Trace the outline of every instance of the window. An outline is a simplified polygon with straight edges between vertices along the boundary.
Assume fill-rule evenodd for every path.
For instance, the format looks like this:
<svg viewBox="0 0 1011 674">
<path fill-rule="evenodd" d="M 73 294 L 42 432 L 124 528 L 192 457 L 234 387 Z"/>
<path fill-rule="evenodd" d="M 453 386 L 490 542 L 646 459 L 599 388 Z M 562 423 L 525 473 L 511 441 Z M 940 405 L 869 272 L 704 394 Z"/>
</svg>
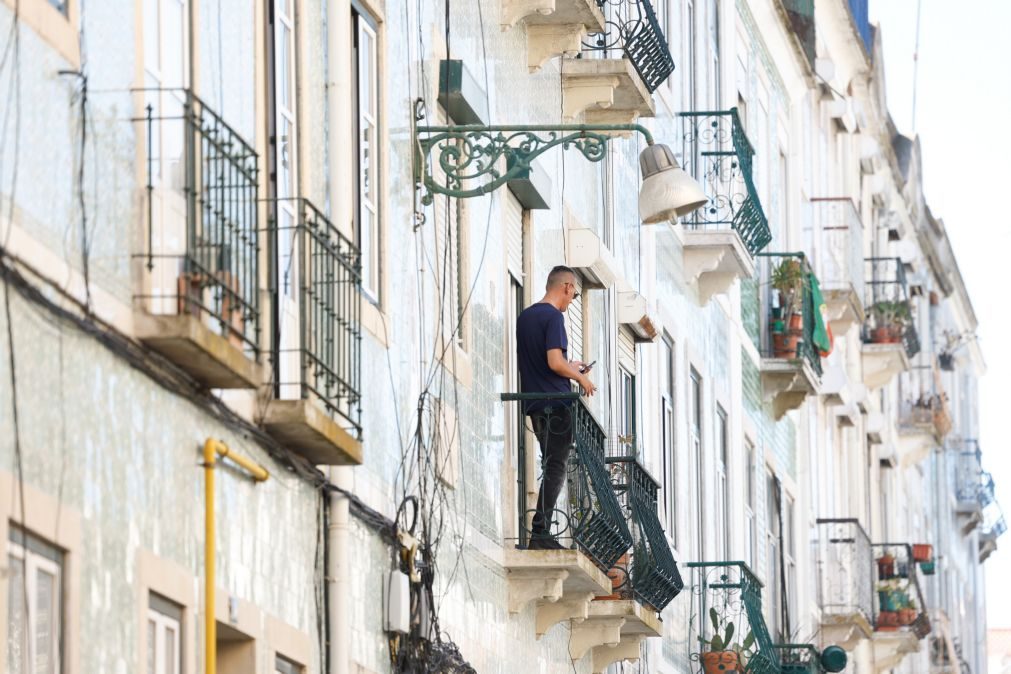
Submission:
<svg viewBox="0 0 1011 674">
<path fill-rule="evenodd" d="M 728 480 L 729 438 L 729 428 L 727 415 L 721 406 L 717 406 L 717 433 L 716 492 L 716 525 L 719 529 L 717 540 L 718 547 L 717 554 L 717 559 L 721 561 L 729 560 L 730 544 L 730 517 Z"/>
<path fill-rule="evenodd" d="M 275 674 L 302 674 L 303 668 L 299 665 L 279 655 L 277 655 L 275 659 Z"/>
<path fill-rule="evenodd" d="M 635 454 L 636 447 L 635 442 L 636 430 L 635 417 L 636 413 L 635 396 L 635 376 L 623 367 L 619 367 L 619 434 L 618 443 L 622 454 L 631 456 Z"/>
<path fill-rule="evenodd" d="M 660 381 L 661 385 L 660 418 L 661 456 L 664 511 L 666 528 L 675 548 L 678 547 L 676 510 L 677 484 L 676 460 L 674 401 L 674 344 L 666 335 L 661 343 L 660 354 Z"/>
<path fill-rule="evenodd" d="M 757 540 L 756 503 L 757 494 L 755 477 L 757 468 L 756 461 L 756 450 L 754 444 L 746 439 L 745 444 L 745 504 L 745 558 L 750 568 L 754 569 L 757 558 Z"/>
<path fill-rule="evenodd" d="M 59 549 L 12 524 L 9 529 L 8 587 L 7 670 L 10 674 L 60 674 L 62 670 L 60 645 L 61 641 L 63 605 L 63 553 Z"/>
<path fill-rule="evenodd" d="M 783 515 L 784 519 L 783 526 L 785 530 L 783 539 L 784 551 L 784 560 L 786 575 L 786 596 L 785 601 L 788 619 L 791 623 L 796 615 L 797 585 L 795 537 L 795 525 L 794 521 L 795 511 L 795 504 L 792 497 L 785 495 L 784 500 L 785 507 Z M 792 635 L 783 635 L 787 638 Z"/>
<path fill-rule="evenodd" d="M 720 0 L 710 0 L 708 16 L 709 26 L 710 103 L 713 109 L 717 110 L 721 109 L 721 82 L 720 59 L 719 18 L 718 5 Z"/>
<path fill-rule="evenodd" d="M 767 557 L 765 586 L 769 591 L 769 602 L 766 607 L 769 612 L 767 621 L 774 640 L 778 640 L 782 631 L 781 588 L 779 547 L 780 527 L 779 494 L 779 482 L 771 472 L 766 473 L 766 535 Z"/>
<path fill-rule="evenodd" d="M 688 0 L 685 6 L 685 25 L 684 30 L 686 55 L 685 62 L 687 67 L 682 71 L 685 75 L 685 81 L 687 89 L 685 100 L 687 111 L 697 111 L 696 86 L 696 73 L 697 69 L 696 58 L 695 13 L 695 5 L 694 0 Z M 697 175 L 694 169 L 692 174 Z"/>
<path fill-rule="evenodd" d="M 297 175 L 297 129 L 295 67 L 295 48 L 294 21 L 292 0 L 273 0 L 273 65 L 274 69 L 273 150 L 273 169 L 272 174 L 277 205 L 277 247 L 278 277 L 283 295 L 292 298 L 296 297 L 298 270 L 293 267 L 294 228 L 296 223 L 296 205 L 294 198 L 298 196 Z"/>
<path fill-rule="evenodd" d="M 182 655 L 182 607 L 152 592 L 149 598 L 147 629 L 147 674 L 180 674 Z"/>
<path fill-rule="evenodd" d="M 380 283 L 378 183 L 380 169 L 378 144 L 379 114 L 377 22 L 370 16 L 357 10 L 357 4 L 353 2 L 352 17 L 353 43 L 354 110 L 355 138 L 356 150 L 355 155 L 357 183 L 355 216 L 356 220 L 355 237 L 361 251 L 362 267 L 362 288 L 373 301 L 378 301 Z"/>
<path fill-rule="evenodd" d="M 693 472 L 696 488 L 696 529 L 695 533 L 696 551 L 700 556 L 704 554 L 703 545 L 704 507 L 705 502 L 703 485 L 704 475 L 702 456 L 702 381 L 698 372 L 692 369 L 690 375 L 691 401 L 692 408 L 691 415 L 690 441 L 692 454 Z"/>
</svg>

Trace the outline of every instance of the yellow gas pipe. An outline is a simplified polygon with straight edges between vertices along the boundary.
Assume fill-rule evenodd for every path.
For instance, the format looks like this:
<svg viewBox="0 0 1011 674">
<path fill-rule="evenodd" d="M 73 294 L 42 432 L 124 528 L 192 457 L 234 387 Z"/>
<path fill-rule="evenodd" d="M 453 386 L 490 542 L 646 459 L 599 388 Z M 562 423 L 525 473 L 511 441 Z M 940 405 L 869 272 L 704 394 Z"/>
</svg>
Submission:
<svg viewBox="0 0 1011 674">
<path fill-rule="evenodd" d="M 203 452 L 205 479 L 205 657 L 205 674 L 216 674 L 216 629 L 215 606 L 215 489 L 214 472 L 218 456 L 229 459 L 250 473 L 254 481 L 261 482 L 268 480 L 269 473 L 263 466 L 230 450 L 224 442 L 209 438 L 204 443 Z"/>
</svg>

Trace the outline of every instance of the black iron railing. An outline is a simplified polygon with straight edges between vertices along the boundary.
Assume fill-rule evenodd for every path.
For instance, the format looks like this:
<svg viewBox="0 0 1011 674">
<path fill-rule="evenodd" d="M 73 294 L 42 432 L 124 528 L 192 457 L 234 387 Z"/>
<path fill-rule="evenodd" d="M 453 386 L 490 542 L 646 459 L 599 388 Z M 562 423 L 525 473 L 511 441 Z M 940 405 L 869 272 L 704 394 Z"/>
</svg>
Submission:
<svg viewBox="0 0 1011 674">
<path fill-rule="evenodd" d="M 633 455 L 619 455 L 606 458 L 614 491 L 622 508 L 632 536 L 631 550 L 624 561 L 620 559 L 613 569 L 622 584 L 615 590 L 620 594 L 633 596 L 639 601 L 660 611 L 683 589 L 684 584 L 658 517 L 657 509 L 659 485 Z"/>
<path fill-rule="evenodd" d="M 726 111 L 680 113 L 682 146 L 681 156 L 686 168 L 701 183 L 709 201 L 704 207 L 681 219 L 681 224 L 688 229 L 732 229 L 738 232 L 747 250 L 753 255 L 762 250 L 771 240 L 771 232 L 753 179 L 753 162 L 754 150 L 744 131 L 736 107 Z"/>
<path fill-rule="evenodd" d="M 803 253 L 758 253 L 762 259 L 760 288 L 764 291 L 763 304 L 766 308 L 764 319 L 765 330 L 763 340 L 762 352 L 765 357 L 793 359 L 802 359 L 807 362 L 815 373 L 820 376 L 823 371 L 819 347 L 815 344 L 816 324 L 816 310 L 812 284 L 813 273 Z"/>
<path fill-rule="evenodd" d="M 844 619 L 861 619 L 870 625 L 873 619 L 872 599 L 873 595 L 872 552 L 870 539 L 858 520 L 853 518 L 831 519 L 817 519 L 817 552 L 819 601 L 823 614 L 831 620 Z"/>
<path fill-rule="evenodd" d="M 526 428 L 543 437 L 545 433 L 568 434 L 572 444 L 567 469 L 566 488 L 551 515 L 550 532 L 557 539 L 570 542 L 584 552 L 603 570 L 610 570 L 632 546 L 632 536 L 613 489 L 605 460 L 606 434 L 580 400 L 578 394 L 503 393 L 500 397 L 503 402 L 520 401 L 521 415 L 528 404 L 547 401 L 552 405 L 544 410 L 545 422 L 540 428 L 530 423 L 530 417 L 524 417 L 524 426 L 519 434 L 517 450 L 518 502 L 518 547 L 525 548 L 529 541 L 535 508 L 530 507 L 525 472 L 527 458 Z M 542 460 L 538 484 L 543 480 L 544 464 Z"/>
<path fill-rule="evenodd" d="M 358 247 L 341 233 L 312 203 L 305 199 L 291 199 L 277 205 L 293 209 L 294 220 L 281 217 L 274 227 L 275 253 L 274 269 L 276 306 L 281 314 L 278 321 L 292 320 L 298 331 L 282 331 L 276 347 L 275 368 L 279 396 L 286 397 L 293 387 L 301 398 L 319 400 L 331 415 L 339 416 L 358 437 L 361 432 L 361 397 L 360 393 L 361 347 L 361 257 Z M 298 311 L 286 311 L 289 300 Z"/>
<path fill-rule="evenodd" d="M 260 345 L 258 203 L 258 156 L 253 147 L 190 90 L 148 90 L 145 121 L 147 136 L 147 238 L 145 290 L 136 297 L 150 314 L 194 314 L 220 330 L 220 334 L 256 357 Z"/>
<path fill-rule="evenodd" d="M 622 53 L 627 57 L 650 93 L 654 92 L 673 72 L 675 66 L 668 43 L 650 0 L 595 0 L 605 16 L 605 32 L 588 35 L 582 46 L 585 52 L 601 52 L 605 58 L 612 58 Z"/>
<path fill-rule="evenodd" d="M 896 631 L 900 630 L 912 632 L 919 639 L 926 637 L 932 630 L 919 578 L 919 565 L 914 561 L 912 545 L 904 543 L 883 543 L 872 545 L 875 566 L 876 592 L 874 627 L 876 631 Z"/>
<path fill-rule="evenodd" d="M 900 258 L 865 258 L 865 278 L 867 319 L 864 324 L 863 339 L 864 343 L 902 343 L 907 356 L 911 358 L 921 350 L 903 264 Z"/>
</svg>

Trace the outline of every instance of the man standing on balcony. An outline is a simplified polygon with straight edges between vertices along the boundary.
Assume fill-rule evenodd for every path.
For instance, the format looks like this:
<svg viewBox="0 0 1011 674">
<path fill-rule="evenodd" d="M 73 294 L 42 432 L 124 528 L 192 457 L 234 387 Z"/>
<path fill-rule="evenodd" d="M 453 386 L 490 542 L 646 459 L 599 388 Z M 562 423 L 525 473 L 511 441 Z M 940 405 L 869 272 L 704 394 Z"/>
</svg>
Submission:
<svg viewBox="0 0 1011 674">
<path fill-rule="evenodd" d="M 563 313 L 578 296 L 575 271 L 565 266 L 556 266 L 549 272 L 544 299 L 521 312 L 516 322 L 517 354 L 522 393 L 571 393 L 571 381 L 578 383 L 585 395 L 592 396 L 596 388 L 585 374 L 592 367 L 578 361 L 569 361 L 567 357 L 568 342 Z M 530 417 L 540 445 L 542 460 L 542 482 L 532 525 L 529 549 L 563 549 L 562 545 L 551 535 L 552 515 L 565 478 L 566 464 L 572 443 L 571 400 L 525 401 L 523 412 Z"/>
</svg>

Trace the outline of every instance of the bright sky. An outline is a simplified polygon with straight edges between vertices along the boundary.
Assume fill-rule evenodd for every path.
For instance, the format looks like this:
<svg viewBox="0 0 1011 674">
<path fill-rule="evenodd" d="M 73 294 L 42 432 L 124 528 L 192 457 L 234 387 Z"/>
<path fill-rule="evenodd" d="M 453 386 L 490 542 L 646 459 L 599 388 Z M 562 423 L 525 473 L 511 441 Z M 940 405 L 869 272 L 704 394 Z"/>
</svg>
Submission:
<svg viewBox="0 0 1011 674">
<path fill-rule="evenodd" d="M 1011 23 L 1011 3 L 1006 0 L 972 0 L 968 2 L 922 0 L 917 101 L 913 129 L 913 56 L 915 49 L 917 0 L 870 0 L 871 20 L 881 26 L 885 55 L 887 94 L 892 116 L 901 133 L 917 132 L 921 137 L 926 198 L 934 214 L 943 218 L 981 326 L 977 334 L 989 369 L 981 384 L 981 443 L 984 467 L 994 474 L 998 497 L 1011 516 L 1011 453 L 1007 444 L 1007 427 L 1000 422 L 1011 399 L 1005 387 L 1011 379 L 1011 349 L 1003 349 L 1005 340 L 1011 339 L 1011 301 L 1008 290 L 1011 231 L 1001 198 L 1011 192 L 1011 133 L 1003 127 L 1011 122 L 1011 40 L 1006 29 Z M 999 549 L 986 562 L 989 627 L 1011 627 L 1011 532 L 999 539 Z"/>
</svg>

